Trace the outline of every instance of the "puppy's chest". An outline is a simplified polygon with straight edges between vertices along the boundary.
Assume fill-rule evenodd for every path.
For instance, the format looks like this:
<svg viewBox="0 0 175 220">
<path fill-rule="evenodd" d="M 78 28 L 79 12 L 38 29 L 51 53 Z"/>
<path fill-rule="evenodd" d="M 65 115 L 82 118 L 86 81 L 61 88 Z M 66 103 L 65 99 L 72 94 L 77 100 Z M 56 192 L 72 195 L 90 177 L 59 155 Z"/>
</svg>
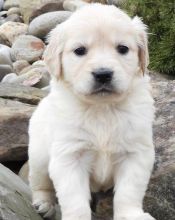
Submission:
<svg viewBox="0 0 175 220">
<path fill-rule="evenodd" d="M 91 149 L 94 155 L 94 159 L 92 165 L 91 181 L 92 183 L 92 190 L 105 190 L 111 187 L 113 183 L 113 178 L 115 166 L 120 163 L 123 157 L 125 150 L 122 145 L 123 145 L 124 139 L 121 137 L 124 135 L 122 126 L 125 122 L 124 120 L 121 126 L 121 118 L 119 118 L 114 114 L 107 115 L 103 114 L 97 114 L 96 117 L 88 117 L 88 119 L 84 125 L 84 129 L 86 130 L 89 136 L 90 146 L 91 144 Z"/>
<path fill-rule="evenodd" d="M 92 146 L 94 150 L 100 152 L 108 154 L 113 154 L 120 150 L 119 147 L 121 140 L 121 136 L 123 132 L 123 129 L 121 125 L 121 121 L 116 115 L 109 112 L 105 113 L 107 114 L 103 113 L 99 114 L 100 113 L 89 115 L 86 119 L 84 125 L 83 123 L 84 128 L 83 128 L 87 133 L 89 137 Z M 124 120 L 122 125 L 125 123 Z"/>
</svg>

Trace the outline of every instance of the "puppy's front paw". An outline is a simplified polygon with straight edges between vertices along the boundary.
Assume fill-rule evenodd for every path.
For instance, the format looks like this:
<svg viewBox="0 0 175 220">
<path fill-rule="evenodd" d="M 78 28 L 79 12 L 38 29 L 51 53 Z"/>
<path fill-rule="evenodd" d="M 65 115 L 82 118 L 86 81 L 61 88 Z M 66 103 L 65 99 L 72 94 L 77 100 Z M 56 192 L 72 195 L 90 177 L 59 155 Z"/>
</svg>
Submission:
<svg viewBox="0 0 175 220">
<path fill-rule="evenodd" d="M 125 215 L 119 216 L 116 218 L 114 219 L 116 220 L 157 220 L 151 216 L 151 215 L 147 213 L 143 213 L 143 214 L 134 215 L 133 217 L 133 215 L 129 216 L 130 215 L 124 216 Z"/>
<path fill-rule="evenodd" d="M 53 204 L 47 201 L 36 201 L 33 205 L 36 210 L 43 218 L 49 218 L 47 219 L 52 218 L 53 218 L 55 214 L 55 208 Z"/>
</svg>

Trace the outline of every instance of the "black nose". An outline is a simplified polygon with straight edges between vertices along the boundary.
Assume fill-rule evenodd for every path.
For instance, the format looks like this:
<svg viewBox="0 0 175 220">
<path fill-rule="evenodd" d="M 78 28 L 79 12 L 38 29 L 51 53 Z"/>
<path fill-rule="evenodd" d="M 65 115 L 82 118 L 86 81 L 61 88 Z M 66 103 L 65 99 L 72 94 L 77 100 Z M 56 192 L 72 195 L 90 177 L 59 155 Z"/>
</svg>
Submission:
<svg viewBox="0 0 175 220">
<path fill-rule="evenodd" d="M 96 82 L 104 84 L 105 83 L 110 83 L 112 79 L 113 73 L 113 71 L 107 68 L 100 68 L 93 72 L 92 73 L 96 81 Z"/>
</svg>

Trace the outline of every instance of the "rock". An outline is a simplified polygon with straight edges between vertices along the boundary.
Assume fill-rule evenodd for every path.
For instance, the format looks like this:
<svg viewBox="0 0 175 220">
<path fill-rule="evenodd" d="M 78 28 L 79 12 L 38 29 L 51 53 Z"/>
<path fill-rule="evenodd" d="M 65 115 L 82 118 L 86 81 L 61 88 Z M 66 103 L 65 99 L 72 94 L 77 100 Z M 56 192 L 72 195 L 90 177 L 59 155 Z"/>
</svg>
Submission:
<svg viewBox="0 0 175 220">
<path fill-rule="evenodd" d="M 13 68 L 15 72 L 19 75 L 20 75 L 20 72 L 25 68 L 31 65 L 25 60 L 17 60 L 17 61 L 13 63 Z"/>
<path fill-rule="evenodd" d="M 175 220 L 175 159 L 175 80 L 166 79 L 164 76 L 156 74 L 152 75 L 153 80 L 152 82 L 156 108 L 156 117 L 154 125 L 154 138 L 156 153 L 156 160 L 154 169 L 150 183 L 148 187 L 144 201 L 144 210 L 152 214 L 152 216 L 156 218 L 156 220 L 163 220 L 168 219 Z M 107 220 L 112 219 L 112 191 L 109 193 L 98 193 L 94 195 L 95 199 L 97 200 L 96 215 L 100 220 L 104 218 Z"/>
<path fill-rule="evenodd" d="M 31 204 L 31 193 L 29 187 L 16 175 L 11 171 L 4 166 L 0 164 L 0 174 L 1 172 L 0 179 L 0 199 L 1 197 L 0 204 L 0 219 L 7 220 L 37 220 L 42 220 L 42 218 L 36 212 L 33 208 Z"/>
<path fill-rule="evenodd" d="M 16 86 L 11 84 L 0 83 L 0 104 L 1 108 L 0 119 L 0 162 L 9 161 L 14 161 L 25 160 L 27 157 L 28 135 L 28 123 L 29 119 L 35 108 L 35 105 L 48 93 L 36 88 L 21 86 L 20 85 Z"/>
<path fill-rule="evenodd" d="M 19 8 L 17 7 L 14 7 L 10 8 L 7 12 L 7 14 L 8 16 L 12 14 L 16 14 L 20 15 L 21 13 Z"/>
<path fill-rule="evenodd" d="M 27 33 L 28 27 L 28 25 L 18 22 L 15 22 L 9 21 L 5 23 L 0 26 L 0 39 L 1 37 L 4 41 L 8 41 L 10 46 L 11 44 L 12 46 L 12 44 L 18 36 L 22 35 Z"/>
<path fill-rule="evenodd" d="M 29 34 L 36 36 L 40 38 L 45 38 L 48 33 L 58 24 L 61 23 L 67 19 L 71 14 L 71 12 L 63 11 L 59 11 L 55 12 L 52 12 L 46 13 L 37 17 L 38 18 L 33 19 L 29 26 Z"/>
<path fill-rule="evenodd" d="M 79 8 L 89 3 L 86 2 L 81 0 L 66 0 L 65 2 L 64 0 L 63 7 L 64 9 L 68 11 L 72 11 L 73 12 Z"/>
<path fill-rule="evenodd" d="M 29 19 L 30 21 L 31 22 L 35 17 L 39 17 L 38 16 L 48 12 L 59 11 L 64 10 L 63 7 L 63 5 L 61 1 L 51 1 L 53 2 L 44 3 L 40 8 L 33 11 Z"/>
<path fill-rule="evenodd" d="M 5 76 L 8 74 L 13 72 L 13 70 L 11 66 L 9 65 L 1 65 L 0 63 L 0 82 L 4 77 Z"/>
<path fill-rule="evenodd" d="M 34 106 L 24 103 L 17 101 L 10 100 L 2 98 L 0 98 L 1 111 L 0 120 L 0 131 L 1 135 L 0 146 L 0 162 L 9 161 L 25 160 L 27 157 L 28 133 L 27 135 L 28 124 L 28 121 L 31 116 L 31 115 L 34 110 Z M 2 88 L 3 83 L 0 87 Z"/>
<path fill-rule="evenodd" d="M 7 45 L 5 46 L 10 46 L 9 41 L 6 39 L 2 38 L 1 34 L 0 37 L 0 44 Z M 0 20 L 0 26 L 1 24 L 1 18 Z M 5 20 L 4 21 L 5 23 Z"/>
<path fill-rule="evenodd" d="M 0 219 L 5 220 L 43 220 L 43 219 L 35 210 L 32 206 L 31 203 L 31 192 L 29 188 L 25 182 L 20 179 L 20 178 L 7 168 L 4 166 L 0 164 L 0 198 L 1 198 L 0 203 Z M 56 213 L 56 217 L 51 219 L 54 220 L 61 220 L 61 216 L 59 208 L 57 204 L 56 208 L 57 212 Z"/>
<path fill-rule="evenodd" d="M 7 11 L 0 11 L 0 17 L 7 17 Z"/>
<path fill-rule="evenodd" d="M 15 60 L 19 60 L 23 59 L 29 62 L 33 62 L 39 60 L 42 56 L 45 46 L 43 42 L 43 41 L 38 38 L 31 35 L 20 35 L 13 44 L 12 47 L 12 54 Z"/>
<path fill-rule="evenodd" d="M 1 83 L 12 83 L 17 80 L 18 77 L 16 73 L 10 73 L 6 75 L 5 75 L 2 80 Z"/>
<path fill-rule="evenodd" d="M 4 0 L 0 0 L 0 12 L 4 4 Z"/>
<path fill-rule="evenodd" d="M 56 0 L 58 1 L 54 0 L 29 0 L 31 1 L 25 0 L 19 0 L 20 2 L 20 6 L 21 12 L 23 16 L 25 23 L 29 23 L 30 19 L 30 18 L 35 12 L 36 11 L 42 8 L 46 5 L 53 2 L 61 3 L 64 1 L 62 0 Z"/>
<path fill-rule="evenodd" d="M 41 99 L 45 97 L 48 93 L 36 88 L 30 87 L 28 87 L 20 85 L 18 87 L 12 84 L 8 84 L 2 83 L 0 85 L 0 97 L 4 98 L 5 99 L 15 100 L 20 102 L 23 103 L 29 104 L 33 106 L 33 105 L 37 105 Z"/>
<path fill-rule="evenodd" d="M 7 10 L 10 8 L 15 7 L 19 7 L 19 0 L 6 0 L 3 7 L 6 11 Z"/>
<path fill-rule="evenodd" d="M 5 22 L 11 21 L 12 22 L 23 22 L 23 21 L 22 17 L 17 14 L 12 14 L 8 16 L 5 20 Z"/>
<path fill-rule="evenodd" d="M 0 44 L 0 64 L 3 64 L 12 66 L 11 53 L 11 48 L 7 46 Z"/>
<path fill-rule="evenodd" d="M 145 211 L 149 211 L 155 218 L 157 220 L 167 220 L 165 219 L 175 220 L 175 204 L 174 200 L 175 190 L 175 168 L 170 168 L 172 169 L 164 169 L 164 171 L 156 177 L 152 178 L 144 201 Z"/>
<path fill-rule="evenodd" d="M 29 184 L 29 178 L 28 180 L 29 172 L 29 166 L 28 161 L 24 163 L 20 170 L 18 174 L 21 179 L 26 183 Z"/>
<path fill-rule="evenodd" d="M 33 86 L 38 87 L 36 88 L 41 88 L 45 87 L 49 85 L 50 77 L 49 73 L 47 72 L 46 68 L 42 67 L 33 66 L 24 74 L 19 75 L 21 76 L 14 76 L 10 74 L 5 77 L 2 82 L 6 82 L 15 84 L 16 85 Z"/>
</svg>

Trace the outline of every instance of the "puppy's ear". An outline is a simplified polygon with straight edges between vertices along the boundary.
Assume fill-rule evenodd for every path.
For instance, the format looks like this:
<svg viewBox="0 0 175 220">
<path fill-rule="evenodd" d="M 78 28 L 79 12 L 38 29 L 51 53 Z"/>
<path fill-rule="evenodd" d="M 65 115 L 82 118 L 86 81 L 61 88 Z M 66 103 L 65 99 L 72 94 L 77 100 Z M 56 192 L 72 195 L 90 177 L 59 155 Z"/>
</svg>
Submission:
<svg viewBox="0 0 175 220">
<path fill-rule="evenodd" d="M 52 77 L 59 79 L 59 78 L 61 74 L 61 57 L 63 49 L 63 39 L 61 31 L 61 25 L 58 26 L 50 32 L 48 39 L 49 42 L 44 52 L 43 59 L 44 57 L 44 63 L 45 61 L 48 70 Z"/>
<path fill-rule="evenodd" d="M 133 24 L 137 34 L 137 42 L 139 50 L 138 55 L 139 56 L 140 68 L 143 73 L 143 75 L 146 71 L 149 64 L 149 58 L 148 45 L 147 28 L 147 27 L 142 21 L 139 17 L 135 16 L 132 21 Z"/>
</svg>

